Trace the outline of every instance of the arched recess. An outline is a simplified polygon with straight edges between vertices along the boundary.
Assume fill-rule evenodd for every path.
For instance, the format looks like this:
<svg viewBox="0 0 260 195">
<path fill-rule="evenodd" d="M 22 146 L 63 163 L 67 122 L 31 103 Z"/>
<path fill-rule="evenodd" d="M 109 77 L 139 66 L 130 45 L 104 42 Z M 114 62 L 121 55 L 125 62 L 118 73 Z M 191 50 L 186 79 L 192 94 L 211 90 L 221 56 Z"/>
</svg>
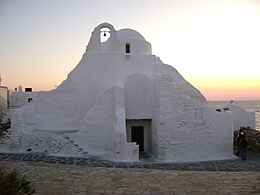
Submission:
<svg viewBox="0 0 260 195">
<path fill-rule="evenodd" d="M 153 153 L 153 139 L 152 120 L 153 112 L 152 114 L 153 108 L 153 93 L 152 80 L 144 74 L 140 73 L 135 73 L 127 78 L 124 85 L 124 99 L 126 122 L 126 128 L 127 142 L 135 142 L 139 147 L 139 152 L 143 152 L 148 153 L 152 155 Z"/>
<path fill-rule="evenodd" d="M 101 28 L 100 31 L 100 42 L 102 43 L 107 41 L 110 36 L 111 35 L 110 30 L 109 28 Z"/>
<path fill-rule="evenodd" d="M 124 98 L 126 117 L 129 119 L 151 119 L 152 117 L 153 94 L 152 82 L 150 78 L 145 75 L 140 73 L 136 73 L 128 77 L 124 85 L 124 92 L 125 96 Z"/>
<path fill-rule="evenodd" d="M 92 33 L 92 35 L 89 44 L 87 48 L 88 51 L 93 52 L 99 52 L 102 50 L 100 49 L 101 41 L 100 37 L 101 29 L 106 29 L 106 28 L 110 30 L 110 51 L 112 52 L 116 51 L 116 46 L 117 32 L 111 24 L 107 23 L 102 23 L 96 27 Z"/>
</svg>

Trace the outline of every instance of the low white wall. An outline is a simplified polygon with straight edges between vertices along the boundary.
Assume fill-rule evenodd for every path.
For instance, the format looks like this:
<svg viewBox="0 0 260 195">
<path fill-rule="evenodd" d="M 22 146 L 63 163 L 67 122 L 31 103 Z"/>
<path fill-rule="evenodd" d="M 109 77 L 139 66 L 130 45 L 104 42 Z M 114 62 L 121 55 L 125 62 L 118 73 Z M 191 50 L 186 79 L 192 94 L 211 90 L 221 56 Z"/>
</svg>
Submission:
<svg viewBox="0 0 260 195">
<path fill-rule="evenodd" d="M 157 157 L 159 160 L 175 162 L 187 162 L 200 161 L 215 160 L 230 159 L 234 158 L 233 151 L 233 140 L 232 117 L 231 113 L 218 113 L 213 109 L 206 108 L 208 109 L 203 110 L 203 119 L 201 120 L 200 127 L 198 124 L 199 120 L 193 119 L 194 121 L 187 119 L 183 125 L 183 127 L 176 127 L 176 123 L 178 123 L 178 120 L 174 120 L 168 121 L 163 124 L 160 124 L 160 130 L 158 138 L 158 155 Z"/>
<path fill-rule="evenodd" d="M 253 112 L 248 112 L 242 108 L 238 106 L 233 104 L 230 104 L 226 106 L 228 107 L 231 112 L 232 110 L 233 116 L 233 126 L 234 130 L 239 130 L 241 126 L 245 127 L 249 127 L 253 129 L 255 129 L 255 113 Z"/>
<path fill-rule="evenodd" d="M 37 97 L 38 93 L 39 92 L 25 92 L 15 91 L 10 94 L 10 109 L 13 109 L 21 107 L 27 104 L 28 103 L 28 99 L 30 98 L 35 99 Z"/>
</svg>

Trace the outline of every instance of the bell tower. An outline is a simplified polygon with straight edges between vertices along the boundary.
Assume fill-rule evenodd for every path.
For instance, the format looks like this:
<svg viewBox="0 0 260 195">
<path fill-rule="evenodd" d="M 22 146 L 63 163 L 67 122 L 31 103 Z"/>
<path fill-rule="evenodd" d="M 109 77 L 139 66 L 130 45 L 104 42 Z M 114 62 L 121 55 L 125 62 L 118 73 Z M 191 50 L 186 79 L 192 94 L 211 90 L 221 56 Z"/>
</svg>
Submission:
<svg viewBox="0 0 260 195">
<path fill-rule="evenodd" d="M 90 39 L 89 43 L 87 47 L 87 52 L 97 53 L 101 52 L 101 42 L 100 33 L 104 32 L 101 30 L 104 29 L 109 29 L 110 36 L 109 47 L 110 47 L 109 51 L 114 52 L 116 52 L 117 48 L 116 49 L 117 43 L 116 45 L 117 36 L 117 32 L 111 24 L 107 23 L 102 23 L 96 27 L 92 33 L 92 35 Z M 105 31 L 104 33 L 106 33 Z"/>
</svg>

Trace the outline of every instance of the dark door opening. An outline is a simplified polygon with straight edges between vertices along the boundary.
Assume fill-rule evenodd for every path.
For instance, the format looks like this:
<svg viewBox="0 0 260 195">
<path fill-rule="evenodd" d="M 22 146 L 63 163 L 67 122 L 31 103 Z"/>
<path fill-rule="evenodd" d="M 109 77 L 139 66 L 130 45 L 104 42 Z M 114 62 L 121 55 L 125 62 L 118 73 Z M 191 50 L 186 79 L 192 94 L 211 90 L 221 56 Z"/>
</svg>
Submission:
<svg viewBox="0 0 260 195">
<path fill-rule="evenodd" d="M 143 152 L 144 150 L 144 127 L 142 126 L 132 126 L 131 129 L 132 133 L 131 131 L 132 135 L 132 140 L 130 141 L 134 142 L 138 143 L 136 144 L 139 145 L 139 152 Z"/>
</svg>

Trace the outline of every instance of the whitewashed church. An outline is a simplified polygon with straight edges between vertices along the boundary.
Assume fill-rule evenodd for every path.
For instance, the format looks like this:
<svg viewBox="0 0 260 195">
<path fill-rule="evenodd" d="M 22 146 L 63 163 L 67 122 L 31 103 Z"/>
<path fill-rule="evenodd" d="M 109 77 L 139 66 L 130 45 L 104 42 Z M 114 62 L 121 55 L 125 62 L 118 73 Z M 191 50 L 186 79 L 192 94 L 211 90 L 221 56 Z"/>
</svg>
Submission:
<svg viewBox="0 0 260 195">
<path fill-rule="evenodd" d="M 86 50 L 80 62 L 69 74 L 66 80 L 56 89 L 49 92 L 39 94 L 33 101 L 21 108 L 15 110 L 12 114 L 12 124 L 10 132 L 10 138 L 5 145 L 7 150 L 17 152 L 44 152 L 50 155 L 60 155 L 79 156 L 83 153 L 85 154 L 101 156 L 106 159 L 120 161 L 138 161 L 140 153 L 147 153 L 155 160 L 167 162 L 189 162 L 233 158 L 233 139 L 232 112 L 218 112 L 207 104 L 206 100 L 202 94 L 182 77 L 172 66 L 164 64 L 159 58 L 152 54 L 151 44 L 139 33 L 131 29 L 116 30 L 110 23 L 102 23 L 94 29 Z M 106 41 L 102 42 L 103 35 L 109 37 Z"/>
</svg>

